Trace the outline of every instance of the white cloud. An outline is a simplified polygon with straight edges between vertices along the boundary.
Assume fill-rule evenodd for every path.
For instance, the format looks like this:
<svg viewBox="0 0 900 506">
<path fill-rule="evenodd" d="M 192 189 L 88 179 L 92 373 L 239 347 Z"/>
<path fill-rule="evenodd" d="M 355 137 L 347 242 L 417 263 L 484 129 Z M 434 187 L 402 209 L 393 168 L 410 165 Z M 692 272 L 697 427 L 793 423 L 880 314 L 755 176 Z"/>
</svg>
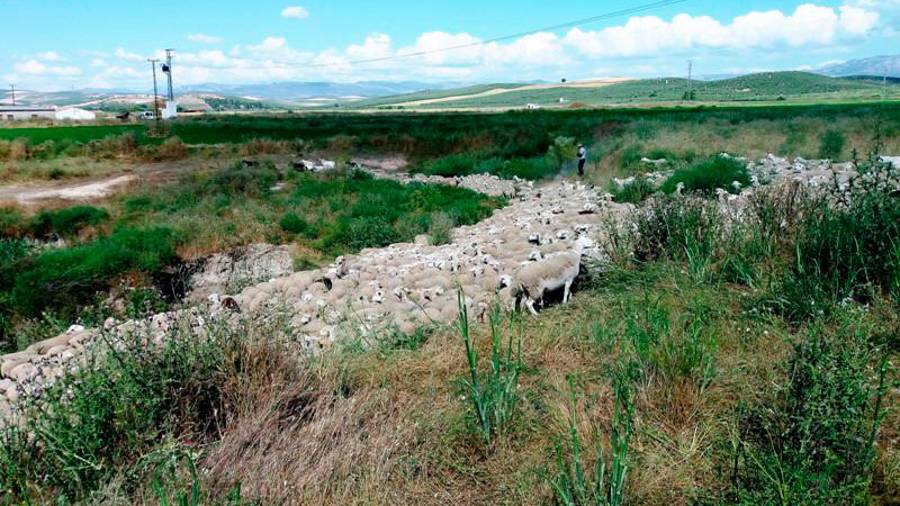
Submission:
<svg viewBox="0 0 900 506">
<path fill-rule="evenodd" d="M 362 45 L 350 45 L 346 50 L 346 56 L 352 60 L 369 60 L 389 57 L 394 54 L 391 45 L 391 39 L 387 34 L 374 33 L 367 36 Z"/>
<path fill-rule="evenodd" d="M 127 61 L 136 62 L 145 61 L 147 58 L 138 54 L 127 51 L 121 47 L 116 49 L 113 54 L 116 58 Z"/>
<path fill-rule="evenodd" d="M 412 54 L 424 52 L 430 52 L 419 60 L 428 65 L 463 64 L 477 63 L 482 56 L 484 50 L 479 44 L 482 40 L 467 33 L 453 34 L 437 31 L 420 34 L 414 46 L 399 49 L 398 54 Z M 432 52 L 447 48 L 469 46 L 449 51 Z"/>
<path fill-rule="evenodd" d="M 57 52 L 51 51 L 39 53 L 36 55 L 39 59 L 50 62 L 55 62 L 62 61 L 62 57 Z"/>
<path fill-rule="evenodd" d="M 32 59 L 22 63 L 18 63 L 14 65 L 14 70 L 19 73 L 29 75 L 74 76 L 79 75 L 83 72 L 77 67 L 73 66 L 59 66 L 47 65 L 37 60 Z"/>
<path fill-rule="evenodd" d="M 309 17 L 309 12 L 304 7 L 298 6 L 290 6 L 283 9 L 281 13 L 281 17 L 288 19 L 305 19 Z"/>
<path fill-rule="evenodd" d="M 720 48 L 743 49 L 770 48 L 781 46 L 794 47 L 835 44 L 842 38 L 863 36 L 872 31 L 879 19 L 879 13 L 858 7 L 844 6 L 837 11 L 830 7 L 805 4 L 799 6 L 789 16 L 777 10 L 751 12 L 734 18 L 728 25 L 706 16 L 676 15 L 670 22 L 654 16 L 631 17 L 626 24 L 588 32 L 575 27 L 565 37 L 565 43 L 584 55 L 595 57 L 628 57 L 658 54 L 675 50 L 687 50 L 703 48 Z"/>
<path fill-rule="evenodd" d="M 730 19 L 716 19 L 709 16 L 682 14 L 669 18 L 653 16 L 634 16 L 618 24 L 595 30 L 574 28 L 565 33 L 540 32 L 506 42 L 482 44 L 482 40 L 470 33 L 424 32 L 411 43 L 399 46 L 387 33 L 370 33 L 356 43 L 313 52 L 297 49 L 283 36 L 271 35 L 254 44 L 236 45 L 227 50 L 202 50 L 177 54 L 176 81 L 180 86 L 204 82 L 240 83 L 291 80 L 355 81 L 368 79 L 465 80 L 525 80 L 596 75 L 661 75 L 682 71 L 671 66 L 672 55 L 703 59 L 710 49 L 722 55 L 736 54 L 767 64 L 774 58 L 799 51 L 808 56 L 819 54 L 832 56 L 849 51 L 854 41 L 878 35 L 890 21 L 886 8 L 900 4 L 900 0 L 846 0 L 840 8 L 806 3 L 786 13 L 780 10 L 750 11 Z M 147 81 L 146 57 L 119 47 L 112 55 L 91 54 L 96 81 L 141 86 Z M 38 58 L 16 67 L 16 72 L 64 72 L 65 66 L 53 67 Z M 221 38 L 195 32 L 187 38 L 198 43 L 219 43 Z M 302 19 L 309 13 L 285 8 L 283 16 Z M 126 66 L 131 62 L 140 63 L 140 72 Z M 384 60 L 365 64 L 353 63 L 362 60 Z M 153 57 L 165 56 L 158 49 Z"/>
<path fill-rule="evenodd" d="M 204 44 L 215 44 L 220 43 L 224 40 L 221 37 L 213 36 L 200 33 L 190 34 L 187 38 L 189 41 Z"/>
</svg>

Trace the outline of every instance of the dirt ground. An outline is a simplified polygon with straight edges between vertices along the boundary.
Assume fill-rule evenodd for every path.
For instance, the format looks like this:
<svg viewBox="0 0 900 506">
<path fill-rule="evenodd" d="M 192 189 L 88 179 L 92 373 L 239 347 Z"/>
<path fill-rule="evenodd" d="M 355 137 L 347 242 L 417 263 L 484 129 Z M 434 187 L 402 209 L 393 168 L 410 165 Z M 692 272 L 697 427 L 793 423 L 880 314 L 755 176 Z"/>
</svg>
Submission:
<svg viewBox="0 0 900 506">
<path fill-rule="evenodd" d="M 194 171 L 205 171 L 223 168 L 240 160 L 240 158 L 209 160 L 190 158 L 185 160 L 134 164 L 122 162 L 121 169 L 99 176 L 92 176 L 55 181 L 34 181 L 0 184 L 0 205 L 11 204 L 30 210 L 35 210 L 56 203 L 63 202 L 67 204 L 82 202 L 87 203 L 99 201 L 138 185 L 147 184 L 162 184 L 174 181 L 182 174 Z M 394 173 L 405 169 L 407 162 L 402 156 L 386 156 L 354 159 L 359 163 L 389 173 Z M 256 157 L 243 157 L 261 161 L 270 161 L 279 166 L 288 165 L 295 158 L 288 155 L 268 155 Z"/>
</svg>

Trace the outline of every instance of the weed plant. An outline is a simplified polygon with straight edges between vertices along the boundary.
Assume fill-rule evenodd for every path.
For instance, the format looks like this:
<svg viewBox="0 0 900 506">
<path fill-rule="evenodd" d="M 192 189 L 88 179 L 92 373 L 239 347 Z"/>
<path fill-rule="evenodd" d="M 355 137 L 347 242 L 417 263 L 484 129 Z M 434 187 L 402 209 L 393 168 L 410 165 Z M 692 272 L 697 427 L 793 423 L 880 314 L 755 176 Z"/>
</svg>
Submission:
<svg viewBox="0 0 900 506">
<path fill-rule="evenodd" d="M 716 190 L 721 189 L 734 193 L 738 193 L 740 189 L 750 185 L 751 179 L 745 163 L 733 158 L 721 156 L 714 157 L 692 164 L 687 167 L 676 170 L 674 174 L 665 181 L 661 187 L 662 192 L 673 194 L 681 185 L 686 192 L 696 192 L 709 196 L 714 194 Z M 733 185 L 738 182 L 738 187 Z"/>
<path fill-rule="evenodd" d="M 463 293 L 459 291 L 458 298 L 460 316 L 458 322 L 459 332 L 464 342 L 468 367 L 469 377 L 462 381 L 466 397 L 471 407 L 477 433 L 484 444 L 490 444 L 496 436 L 501 435 L 507 430 L 515 414 L 519 400 L 518 386 L 519 376 L 523 367 L 521 349 L 521 337 L 513 343 L 513 335 L 516 331 L 518 315 L 511 314 L 504 332 L 499 305 L 495 305 L 490 315 L 491 341 L 490 369 L 486 374 L 480 371 L 477 344 L 470 334 L 468 314 Z M 503 333 L 507 334 L 505 347 L 503 341 Z"/>
<path fill-rule="evenodd" d="M 611 454 L 608 459 L 604 454 L 599 436 L 595 435 L 597 457 L 591 473 L 586 473 L 582 461 L 582 438 L 579 433 L 577 419 L 577 406 L 574 384 L 571 375 L 568 379 L 570 401 L 569 432 L 567 441 L 555 444 L 557 473 L 550 481 L 557 503 L 567 506 L 618 506 L 626 503 L 627 478 L 629 467 L 629 443 L 632 433 L 632 424 L 633 409 L 631 404 L 629 387 L 622 381 L 614 381 L 615 389 L 614 413 L 610 425 Z"/>
</svg>

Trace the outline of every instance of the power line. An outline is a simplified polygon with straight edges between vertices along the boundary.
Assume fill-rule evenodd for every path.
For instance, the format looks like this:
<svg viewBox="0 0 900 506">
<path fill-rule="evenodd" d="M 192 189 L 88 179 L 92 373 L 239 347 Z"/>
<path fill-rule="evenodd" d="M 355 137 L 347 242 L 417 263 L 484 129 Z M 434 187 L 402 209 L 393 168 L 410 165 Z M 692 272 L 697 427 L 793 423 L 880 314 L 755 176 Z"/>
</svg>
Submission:
<svg viewBox="0 0 900 506">
<path fill-rule="evenodd" d="M 556 31 L 567 28 L 571 28 L 608 19 L 636 14 L 689 1 L 690 0 L 659 0 L 654 2 L 638 6 L 605 13 L 599 15 L 513 34 L 501 36 L 481 41 L 462 44 L 437 49 L 398 54 L 384 57 L 356 60 L 345 62 L 315 63 L 305 66 L 310 67 L 326 67 L 342 65 L 355 65 L 382 62 L 400 59 L 411 58 L 482 46 L 488 44 L 510 40 L 549 31 Z"/>
</svg>

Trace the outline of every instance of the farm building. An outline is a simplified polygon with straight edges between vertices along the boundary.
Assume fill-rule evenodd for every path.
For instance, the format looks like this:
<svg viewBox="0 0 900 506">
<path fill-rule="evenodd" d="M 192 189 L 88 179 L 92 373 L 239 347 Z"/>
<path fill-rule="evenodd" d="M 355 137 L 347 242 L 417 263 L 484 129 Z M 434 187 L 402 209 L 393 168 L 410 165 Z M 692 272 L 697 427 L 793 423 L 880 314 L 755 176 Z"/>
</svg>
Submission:
<svg viewBox="0 0 900 506">
<path fill-rule="evenodd" d="M 64 107 L 56 110 L 55 118 L 58 120 L 88 121 L 96 119 L 96 115 L 94 112 L 79 108 L 73 107 Z"/>
<path fill-rule="evenodd" d="M 19 106 L 0 106 L 0 120 L 6 121 L 38 119 L 56 119 L 56 108 L 45 106 L 41 107 Z"/>
</svg>

